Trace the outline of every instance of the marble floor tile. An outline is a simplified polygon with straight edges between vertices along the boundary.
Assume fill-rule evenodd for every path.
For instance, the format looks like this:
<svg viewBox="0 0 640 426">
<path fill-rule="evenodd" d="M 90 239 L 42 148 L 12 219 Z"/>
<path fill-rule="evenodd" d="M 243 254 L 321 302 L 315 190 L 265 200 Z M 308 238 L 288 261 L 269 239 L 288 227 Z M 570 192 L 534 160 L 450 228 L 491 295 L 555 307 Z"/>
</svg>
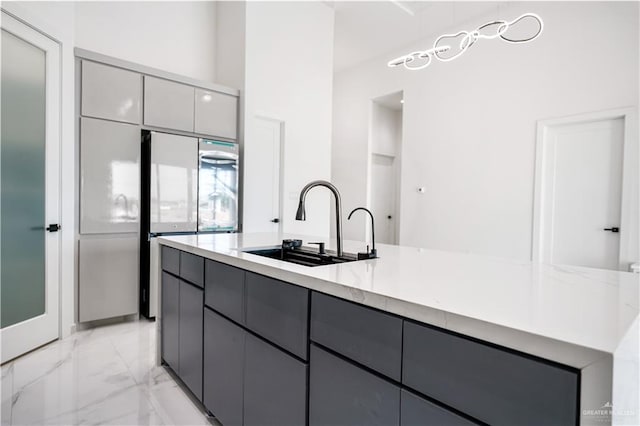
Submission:
<svg viewBox="0 0 640 426">
<path fill-rule="evenodd" d="M 197 403 L 191 400 L 166 369 L 155 365 L 156 323 L 144 320 L 140 320 L 104 326 L 78 332 L 67 338 L 52 343 L 2 366 L 1 407 L 2 425 L 29 425 L 34 424 L 61 425 L 100 424 L 123 425 L 211 425 Z"/>
</svg>

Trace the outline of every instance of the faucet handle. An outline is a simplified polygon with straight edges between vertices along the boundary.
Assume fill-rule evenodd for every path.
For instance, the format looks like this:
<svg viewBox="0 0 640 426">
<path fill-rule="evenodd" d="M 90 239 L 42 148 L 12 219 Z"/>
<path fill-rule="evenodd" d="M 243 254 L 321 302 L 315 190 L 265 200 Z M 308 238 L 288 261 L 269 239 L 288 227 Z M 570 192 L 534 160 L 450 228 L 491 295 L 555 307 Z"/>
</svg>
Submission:
<svg viewBox="0 0 640 426">
<path fill-rule="evenodd" d="M 319 249 L 318 254 L 326 254 L 325 247 L 325 243 L 323 242 L 309 242 L 309 244 L 319 245 Z"/>
</svg>

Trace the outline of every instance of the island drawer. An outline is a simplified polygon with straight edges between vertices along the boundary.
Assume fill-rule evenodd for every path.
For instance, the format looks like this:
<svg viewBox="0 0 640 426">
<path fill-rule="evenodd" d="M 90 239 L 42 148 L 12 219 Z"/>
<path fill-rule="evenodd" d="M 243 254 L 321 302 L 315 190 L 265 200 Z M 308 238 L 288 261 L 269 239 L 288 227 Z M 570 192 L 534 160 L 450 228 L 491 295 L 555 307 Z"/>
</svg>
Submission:
<svg viewBox="0 0 640 426">
<path fill-rule="evenodd" d="M 241 324 L 245 324 L 244 317 L 244 300 L 245 292 L 244 287 L 245 271 L 225 264 L 207 259 L 205 262 L 205 304 L 225 316 Z"/>
<path fill-rule="evenodd" d="M 401 392 L 401 421 L 400 426 L 418 426 L 422 425 L 455 426 L 468 426 L 479 425 L 479 423 L 474 422 L 456 414 L 442 407 L 403 389 Z"/>
<path fill-rule="evenodd" d="M 405 320 L 403 344 L 403 367 L 402 380 L 403 384 L 475 418 L 493 425 L 576 425 L 578 420 L 579 372 L 575 370 L 508 350 L 450 333 L 428 326 L 419 325 Z"/>
<path fill-rule="evenodd" d="M 311 340 L 316 342 L 338 353 L 397 381 L 401 381 L 402 319 L 382 312 L 320 293 L 312 291 L 311 326 Z"/>
<path fill-rule="evenodd" d="M 182 251 L 180 254 L 180 277 L 200 287 L 204 288 L 204 258 Z"/>
<path fill-rule="evenodd" d="M 176 249 L 162 245 L 161 258 L 162 269 L 171 273 L 177 276 L 180 272 L 180 251 Z"/>
<path fill-rule="evenodd" d="M 246 286 L 246 326 L 257 334 L 299 357 L 306 360 L 308 356 L 308 325 L 309 293 L 307 289 L 250 272 L 246 272 L 245 282 Z"/>
<path fill-rule="evenodd" d="M 328 352 L 314 345 L 311 345 L 309 396 L 309 426 L 345 426 L 349 425 L 386 426 L 398 425 L 400 421 L 400 387 Z"/>
</svg>

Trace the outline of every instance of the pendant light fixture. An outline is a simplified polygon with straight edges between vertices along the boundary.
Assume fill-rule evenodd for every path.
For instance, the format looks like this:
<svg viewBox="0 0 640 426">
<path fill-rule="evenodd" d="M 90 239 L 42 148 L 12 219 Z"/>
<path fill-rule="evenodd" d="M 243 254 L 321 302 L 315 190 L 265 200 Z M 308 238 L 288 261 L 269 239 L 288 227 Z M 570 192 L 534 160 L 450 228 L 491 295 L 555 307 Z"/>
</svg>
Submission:
<svg viewBox="0 0 640 426">
<path fill-rule="evenodd" d="M 396 67 L 402 65 L 407 69 L 412 70 L 418 70 L 423 69 L 429 66 L 434 58 L 442 62 L 446 62 L 451 61 L 459 57 L 466 52 L 468 48 L 475 44 L 479 40 L 485 39 L 488 40 L 499 38 L 508 43 L 524 43 L 529 42 L 537 38 L 543 31 L 543 22 L 540 16 L 534 13 L 526 13 L 509 22 L 504 20 L 497 20 L 489 22 L 471 31 L 461 31 L 455 34 L 444 34 L 437 38 L 432 47 L 426 50 L 412 52 L 394 59 L 388 62 L 388 67 Z M 535 21 L 537 28 L 536 32 L 529 36 L 524 38 L 513 38 L 506 33 L 524 20 L 531 20 Z M 452 47 L 457 41 L 458 49 Z"/>
</svg>

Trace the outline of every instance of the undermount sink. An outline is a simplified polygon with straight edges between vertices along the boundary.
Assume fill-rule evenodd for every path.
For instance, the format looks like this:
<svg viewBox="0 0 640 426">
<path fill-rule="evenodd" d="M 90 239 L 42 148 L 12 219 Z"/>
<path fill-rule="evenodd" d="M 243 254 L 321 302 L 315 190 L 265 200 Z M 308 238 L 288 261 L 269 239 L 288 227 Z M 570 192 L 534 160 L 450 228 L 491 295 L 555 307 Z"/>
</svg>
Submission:
<svg viewBox="0 0 640 426">
<path fill-rule="evenodd" d="M 312 249 L 303 247 L 292 249 L 284 249 L 281 247 L 278 246 L 274 247 L 250 249 L 243 250 L 243 252 L 256 255 L 284 261 L 310 267 L 336 264 L 350 262 L 358 260 L 356 256 L 348 253 L 343 253 L 343 256 L 339 257 L 330 253 L 320 254 Z"/>
</svg>

